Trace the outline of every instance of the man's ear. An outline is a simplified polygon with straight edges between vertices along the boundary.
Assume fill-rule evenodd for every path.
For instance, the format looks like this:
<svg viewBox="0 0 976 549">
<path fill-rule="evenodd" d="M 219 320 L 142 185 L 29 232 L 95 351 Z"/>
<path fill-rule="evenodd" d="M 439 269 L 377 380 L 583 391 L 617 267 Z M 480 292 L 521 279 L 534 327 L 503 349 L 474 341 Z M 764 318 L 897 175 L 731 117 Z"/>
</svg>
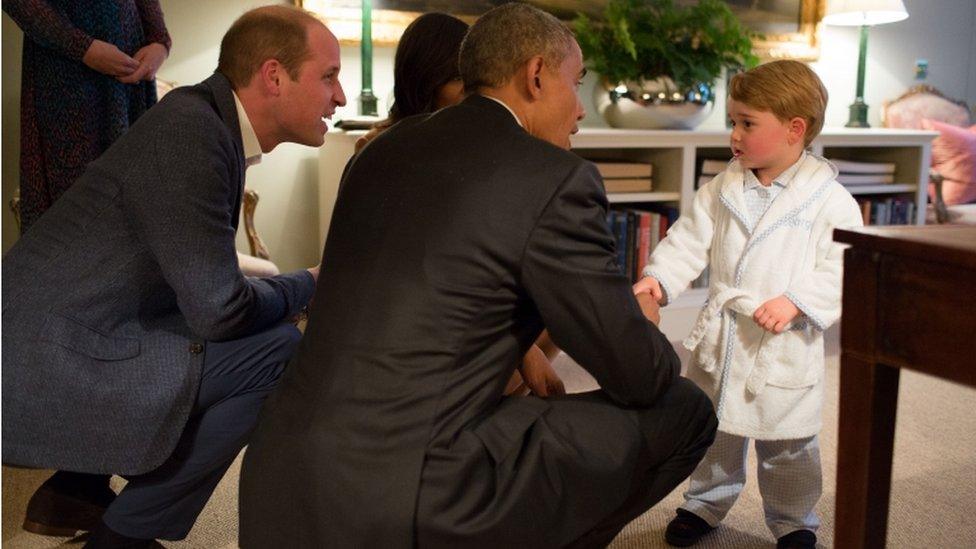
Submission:
<svg viewBox="0 0 976 549">
<path fill-rule="evenodd" d="M 275 59 L 268 59 L 262 63 L 256 76 L 261 81 L 261 87 L 268 95 L 275 96 L 280 94 L 282 78 L 288 78 L 287 74 L 280 62 Z"/>
<path fill-rule="evenodd" d="M 526 83 L 526 90 L 529 96 L 534 99 L 538 99 L 541 95 L 542 85 L 542 75 L 544 68 L 544 63 L 541 56 L 535 56 L 528 60 L 525 65 Z"/>
</svg>

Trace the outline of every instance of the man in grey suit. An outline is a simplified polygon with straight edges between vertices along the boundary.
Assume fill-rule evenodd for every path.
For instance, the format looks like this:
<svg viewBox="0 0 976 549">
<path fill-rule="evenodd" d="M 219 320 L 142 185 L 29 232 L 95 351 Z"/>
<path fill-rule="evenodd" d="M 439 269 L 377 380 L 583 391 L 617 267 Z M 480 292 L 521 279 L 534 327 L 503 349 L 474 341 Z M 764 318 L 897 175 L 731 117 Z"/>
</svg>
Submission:
<svg viewBox="0 0 976 549">
<path fill-rule="evenodd" d="M 636 297 L 615 262 L 614 243 L 605 221 L 607 201 L 596 167 L 566 150 L 583 111 L 575 91 L 584 70 L 580 50 L 571 33 L 555 18 L 525 4 L 511 3 L 486 13 L 471 28 L 461 50 L 460 70 L 471 96 L 457 106 L 403 120 L 370 143 L 348 167 L 328 235 L 318 287 L 307 330 L 278 390 L 269 398 L 245 456 L 240 491 L 240 545 L 245 549 L 273 547 L 589 547 L 606 545 L 630 521 L 666 495 L 690 474 L 712 441 L 717 423 L 709 398 L 679 374 L 679 358 L 655 324 L 659 311 L 647 293 Z M 593 393 L 548 397 L 502 397 L 506 381 L 544 325 L 554 341 L 594 376 L 603 388 Z"/>
<path fill-rule="evenodd" d="M 222 475 L 246 442 L 265 397 L 274 387 L 300 336 L 291 321 L 311 300 L 319 267 L 262 279 L 244 277 L 237 266 L 235 240 L 246 168 L 284 141 L 319 147 L 323 143 L 327 117 L 346 101 L 339 80 L 339 46 L 335 38 L 319 20 L 296 8 L 273 6 L 250 11 L 238 19 L 223 38 L 217 72 L 201 84 L 173 91 L 114 144 L 3 258 L 3 462 L 12 465 L 61 469 L 32 497 L 25 526 L 33 531 L 65 536 L 93 528 L 88 547 L 140 547 L 185 537 Z M 120 474 L 130 481 L 117 497 L 107 485 L 108 474 Z"/>
</svg>

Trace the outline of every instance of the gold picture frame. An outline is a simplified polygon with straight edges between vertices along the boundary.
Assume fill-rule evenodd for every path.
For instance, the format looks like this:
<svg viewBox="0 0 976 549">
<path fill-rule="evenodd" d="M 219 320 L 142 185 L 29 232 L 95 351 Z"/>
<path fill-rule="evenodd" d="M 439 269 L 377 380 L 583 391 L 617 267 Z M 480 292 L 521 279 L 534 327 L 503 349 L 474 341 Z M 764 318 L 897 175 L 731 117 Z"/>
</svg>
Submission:
<svg viewBox="0 0 976 549">
<path fill-rule="evenodd" d="M 799 8 L 799 18 L 797 31 L 792 32 L 768 34 L 753 41 L 753 51 L 761 60 L 790 59 L 805 61 L 814 61 L 818 59 L 820 54 L 819 33 L 826 7 L 826 0 L 801 0 Z"/>
<path fill-rule="evenodd" d="M 826 0 L 800 0 L 797 27 L 796 31 L 779 33 L 768 33 L 754 41 L 754 52 L 763 60 L 790 58 L 805 61 L 812 61 L 819 58 L 819 30 L 826 6 Z M 326 22 L 342 44 L 358 44 L 361 36 L 361 0 L 292 0 L 295 4 L 316 13 Z M 373 9 L 372 14 L 372 30 L 373 44 L 381 46 L 395 46 L 404 30 L 422 12 L 384 9 Z M 594 14 L 601 13 L 604 1 L 582 2 L 578 0 L 548 1 L 539 0 L 533 3 L 548 10 L 559 10 L 559 6 L 573 7 Z M 762 17 L 761 10 L 750 8 L 737 8 L 742 2 L 727 0 L 732 8 L 743 18 L 749 16 Z M 470 24 L 476 19 L 477 15 L 455 13 L 450 11 Z"/>
</svg>

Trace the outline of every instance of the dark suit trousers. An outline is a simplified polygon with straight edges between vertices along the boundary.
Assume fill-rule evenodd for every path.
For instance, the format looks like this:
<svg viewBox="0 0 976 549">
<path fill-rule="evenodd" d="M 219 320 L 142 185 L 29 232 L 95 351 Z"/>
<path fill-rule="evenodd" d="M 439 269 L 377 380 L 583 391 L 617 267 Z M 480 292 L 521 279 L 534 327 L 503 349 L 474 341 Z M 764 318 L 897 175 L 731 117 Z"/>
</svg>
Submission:
<svg viewBox="0 0 976 549">
<path fill-rule="evenodd" d="M 245 444 L 256 423 L 259 411 L 266 397 L 275 387 L 301 336 L 296 327 L 290 324 L 281 324 L 267 331 L 237 340 L 206 343 L 200 388 L 193 410 L 175 450 L 161 466 L 148 473 L 128 478 L 128 483 L 103 515 L 103 522 L 117 532 L 134 538 L 177 540 L 186 536 L 220 480 Z"/>
<path fill-rule="evenodd" d="M 637 477 L 627 498 L 618 509 L 598 522 L 591 530 L 567 546 L 574 549 L 606 547 L 627 524 L 641 515 L 666 496 L 692 473 L 713 442 L 718 423 L 710 401 L 691 381 L 681 377 L 652 407 L 633 409 L 643 437 L 642 448 L 638 458 Z M 605 395 L 598 391 L 570 397 L 608 401 Z"/>
</svg>

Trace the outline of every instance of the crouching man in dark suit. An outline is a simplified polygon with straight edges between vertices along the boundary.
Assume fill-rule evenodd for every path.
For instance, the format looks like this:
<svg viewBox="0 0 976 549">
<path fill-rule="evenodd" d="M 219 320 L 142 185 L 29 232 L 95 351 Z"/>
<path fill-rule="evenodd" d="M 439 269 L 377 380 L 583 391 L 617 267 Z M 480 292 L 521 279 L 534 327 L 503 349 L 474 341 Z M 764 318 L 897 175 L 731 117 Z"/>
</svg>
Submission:
<svg viewBox="0 0 976 549">
<path fill-rule="evenodd" d="M 301 334 L 289 322 L 312 298 L 319 267 L 264 279 L 243 277 L 235 255 L 235 237 L 246 168 L 283 141 L 321 146 L 326 127 L 323 119 L 346 101 L 339 83 L 339 45 L 332 33 L 305 11 L 283 7 L 260 8 L 243 15 L 224 36 L 217 73 L 198 85 L 175 90 L 139 119 L 13 247 L 3 260 L 2 444 L 4 464 L 61 469 L 36 492 L 30 503 L 25 526 L 35 532 L 64 535 L 94 528 L 86 547 L 149 547 L 155 538 L 174 540 L 185 537 L 223 474 L 248 439 L 264 399 L 275 385 Z M 118 497 L 108 488 L 108 474 L 123 474 L 129 481 Z"/>
<path fill-rule="evenodd" d="M 459 105 L 401 121 L 369 144 L 349 166 L 332 220 L 308 329 L 277 391 L 269 399 L 245 456 L 240 495 L 240 545 L 245 548 L 292 547 L 590 547 L 607 545 L 626 524 L 665 496 L 692 471 L 713 439 L 716 422 L 710 401 L 694 385 L 679 377 L 679 362 L 667 339 L 649 319 L 658 319 L 658 309 L 646 293 L 636 297 L 616 266 L 613 240 L 605 221 L 607 202 L 596 167 L 566 150 L 583 111 L 575 91 L 584 70 L 580 50 L 571 33 L 555 18 L 525 4 L 511 3 L 486 13 L 470 30 L 460 53 L 461 74 L 472 95 Z M 554 397 L 501 397 L 507 380 L 544 325 L 555 342 L 600 381 L 602 391 Z"/>
</svg>

